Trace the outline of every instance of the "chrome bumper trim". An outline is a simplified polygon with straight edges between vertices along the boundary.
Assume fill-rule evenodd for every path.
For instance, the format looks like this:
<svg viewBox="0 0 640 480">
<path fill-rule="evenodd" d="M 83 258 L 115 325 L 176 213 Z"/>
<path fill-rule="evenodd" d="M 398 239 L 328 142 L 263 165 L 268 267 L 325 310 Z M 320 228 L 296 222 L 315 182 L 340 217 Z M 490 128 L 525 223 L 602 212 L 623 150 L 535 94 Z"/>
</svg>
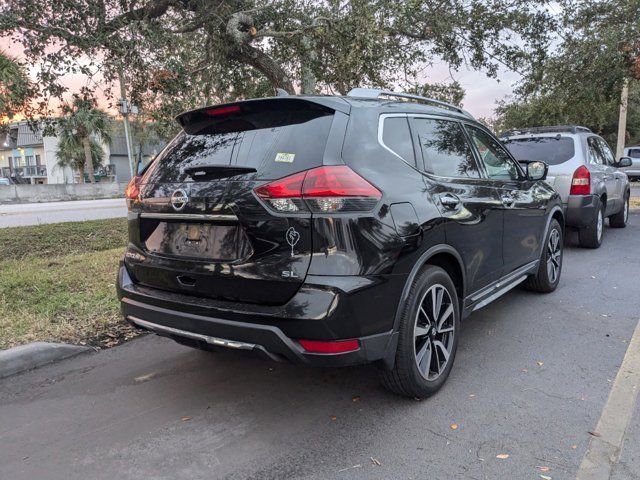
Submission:
<svg viewBox="0 0 640 480">
<path fill-rule="evenodd" d="M 154 213 L 144 212 L 139 214 L 141 218 L 161 219 L 172 220 L 186 220 L 209 221 L 229 221 L 238 222 L 238 216 L 231 214 L 189 214 L 167 213 Z"/>
<path fill-rule="evenodd" d="M 264 351 L 264 349 L 260 346 L 253 344 L 231 340 L 199 334 L 174 328 L 156 324 L 136 317 L 128 314 L 128 320 L 143 328 L 159 333 L 175 335 L 205 342 L 212 345 L 230 348 L 248 350 L 252 350 L 257 347 Z"/>
</svg>

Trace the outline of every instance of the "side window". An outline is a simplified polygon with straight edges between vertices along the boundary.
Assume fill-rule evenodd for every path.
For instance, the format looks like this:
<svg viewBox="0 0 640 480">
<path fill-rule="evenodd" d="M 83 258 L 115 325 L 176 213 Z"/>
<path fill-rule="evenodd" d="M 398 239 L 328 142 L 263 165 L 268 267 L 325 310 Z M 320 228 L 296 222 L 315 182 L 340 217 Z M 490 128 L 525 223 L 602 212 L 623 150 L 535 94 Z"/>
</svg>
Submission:
<svg viewBox="0 0 640 480">
<path fill-rule="evenodd" d="M 640 149 L 629 149 L 628 156 L 632 158 L 640 158 Z"/>
<path fill-rule="evenodd" d="M 424 159 L 426 169 L 436 175 L 446 177 L 469 178 L 479 178 L 480 174 L 472 153 L 461 126 L 458 122 L 423 118 L 414 118 L 413 123 Z"/>
<path fill-rule="evenodd" d="M 603 139 L 599 138 L 598 137 L 598 142 L 606 164 L 611 165 L 615 164 L 615 158 L 609 146 Z"/>
<path fill-rule="evenodd" d="M 593 164 L 602 165 L 604 162 L 604 158 L 597 141 L 597 137 L 589 137 L 587 140 L 588 145 L 588 149 L 589 163 Z"/>
<path fill-rule="evenodd" d="M 478 128 L 471 126 L 467 126 L 470 135 L 479 153 L 481 159 L 486 169 L 488 175 L 491 179 L 504 180 L 517 180 L 521 178 L 520 171 L 518 167 L 498 141 L 486 132 Z"/>
<path fill-rule="evenodd" d="M 384 119 L 383 128 L 383 135 L 382 140 L 385 146 L 412 166 L 416 166 L 415 158 L 408 120 L 406 117 L 389 117 Z"/>
</svg>

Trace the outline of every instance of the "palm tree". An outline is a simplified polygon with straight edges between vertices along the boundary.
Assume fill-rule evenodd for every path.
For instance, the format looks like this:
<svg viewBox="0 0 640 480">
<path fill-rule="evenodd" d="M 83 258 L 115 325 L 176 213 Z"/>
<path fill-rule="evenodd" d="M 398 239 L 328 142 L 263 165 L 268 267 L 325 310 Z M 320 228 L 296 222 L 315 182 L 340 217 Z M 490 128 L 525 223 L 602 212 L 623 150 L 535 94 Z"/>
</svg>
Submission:
<svg viewBox="0 0 640 480">
<path fill-rule="evenodd" d="M 16 112 L 21 109 L 30 97 L 32 93 L 32 88 L 27 73 L 22 65 L 17 59 L 11 56 L 2 50 L 0 50 L 0 118 L 5 117 L 11 119 Z"/>
<path fill-rule="evenodd" d="M 92 137 L 100 140 L 105 143 L 109 143 L 111 139 L 111 122 L 109 116 L 103 111 L 97 108 L 95 100 L 74 95 L 73 100 L 71 104 L 65 104 L 62 108 L 63 117 L 59 122 L 61 137 L 69 136 L 74 137 L 76 141 L 82 146 L 84 153 L 84 170 L 87 174 L 91 183 L 95 183 L 94 170 L 94 164 L 92 160 Z M 85 181 L 83 175 L 81 180 Z"/>
<path fill-rule="evenodd" d="M 61 168 L 69 167 L 73 170 L 79 170 L 81 182 L 84 182 L 85 164 L 85 153 L 83 145 L 76 136 L 64 129 L 60 134 L 56 155 L 58 159 L 57 166 Z M 92 165 L 94 169 L 100 166 L 104 159 L 104 151 L 97 141 L 90 139 L 90 146 Z"/>
</svg>

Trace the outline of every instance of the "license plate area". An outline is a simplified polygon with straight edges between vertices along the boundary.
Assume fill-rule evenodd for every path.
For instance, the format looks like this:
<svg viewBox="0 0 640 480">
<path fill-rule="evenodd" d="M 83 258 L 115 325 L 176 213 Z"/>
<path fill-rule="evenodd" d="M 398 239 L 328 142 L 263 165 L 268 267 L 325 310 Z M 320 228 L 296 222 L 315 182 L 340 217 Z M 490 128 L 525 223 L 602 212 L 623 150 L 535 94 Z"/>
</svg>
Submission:
<svg viewBox="0 0 640 480">
<path fill-rule="evenodd" d="M 250 242 L 241 226 L 237 224 L 229 225 L 189 222 L 178 222 L 158 221 L 144 242 L 147 251 L 156 254 L 177 257 L 191 258 L 209 261 L 230 262 L 241 260 L 250 256 L 251 252 Z"/>
</svg>

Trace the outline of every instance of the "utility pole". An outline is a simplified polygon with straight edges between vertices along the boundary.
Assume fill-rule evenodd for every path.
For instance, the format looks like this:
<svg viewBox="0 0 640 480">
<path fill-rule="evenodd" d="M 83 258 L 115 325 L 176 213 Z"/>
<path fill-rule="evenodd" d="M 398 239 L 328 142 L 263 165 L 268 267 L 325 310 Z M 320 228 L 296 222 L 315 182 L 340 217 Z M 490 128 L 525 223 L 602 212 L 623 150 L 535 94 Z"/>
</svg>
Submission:
<svg viewBox="0 0 640 480">
<path fill-rule="evenodd" d="M 129 162 L 131 176 L 132 178 L 138 173 L 134 171 L 134 166 L 130 133 L 130 125 L 129 121 L 130 105 L 126 98 L 126 89 L 123 70 L 120 64 L 118 68 L 118 73 L 120 88 L 120 93 L 121 97 L 120 102 L 120 111 L 123 117 L 128 160 Z"/>
<path fill-rule="evenodd" d="M 625 77 L 623 84 L 620 106 L 616 153 L 616 160 L 623 156 L 626 138 L 626 131 L 627 115 L 628 101 L 629 79 Z"/>
</svg>

